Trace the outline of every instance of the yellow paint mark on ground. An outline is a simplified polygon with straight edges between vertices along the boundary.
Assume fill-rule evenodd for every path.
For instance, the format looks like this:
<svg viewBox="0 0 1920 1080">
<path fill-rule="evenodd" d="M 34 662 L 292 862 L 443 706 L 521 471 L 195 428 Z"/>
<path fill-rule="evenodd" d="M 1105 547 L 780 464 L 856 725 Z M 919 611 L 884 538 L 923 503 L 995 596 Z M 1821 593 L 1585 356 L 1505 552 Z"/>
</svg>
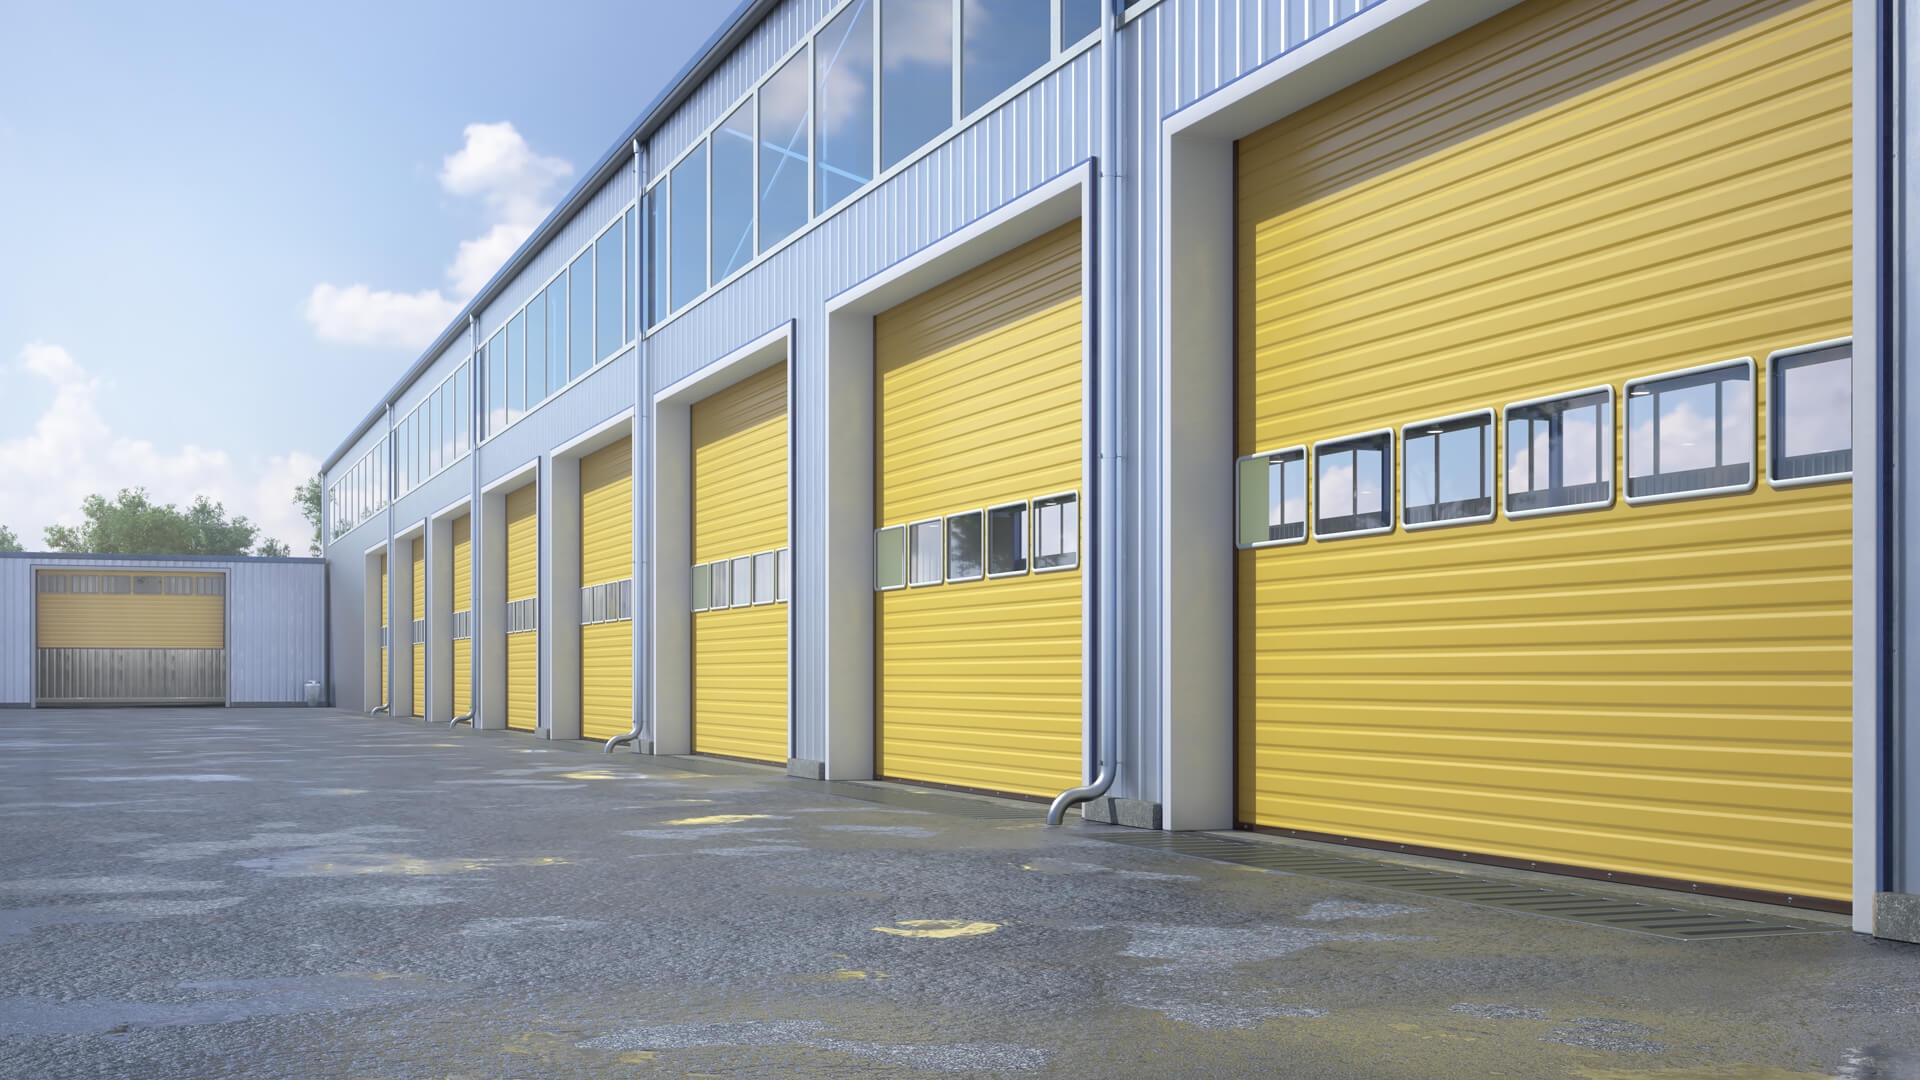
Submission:
<svg viewBox="0 0 1920 1080">
<path fill-rule="evenodd" d="M 894 927 L 873 927 L 876 931 L 892 935 L 917 938 L 944 939 L 981 935 L 993 932 L 1000 928 L 1000 924 L 980 921 L 934 919 L 930 920 L 902 920 Z"/>
<path fill-rule="evenodd" d="M 579 780 L 609 780 L 622 779 L 620 775 L 611 773 L 604 770 L 584 770 L 559 774 L 560 778 Z"/>
<path fill-rule="evenodd" d="M 1777 1068 L 1770 1065 L 1751 1065 L 1742 1062 L 1741 1065 L 1709 1065 L 1701 1068 L 1574 1068 L 1574 1074 L 1588 1080 L 1830 1080 L 1829 1072 L 1798 1072 L 1792 1068 Z"/>
<path fill-rule="evenodd" d="M 701 817 L 694 817 L 664 822 L 668 825 L 673 826 L 698 825 L 725 825 L 757 820 L 771 819 L 772 815 L 760 814 L 721 814 Z"/>
<path fill-rule="evenodd" d="M 884 979 L 890 977 L 887 973 L 847 969 L 835 970 L 837 971 L 797 976 L 798 981 L 817 982 L 840 982 Z"/>
<path fill-rule="evenodd" d="M 636 1064 L 650 1061 L 658 1055 L 656 1051 L 630 1051 L 621 1053 L 616 1060 L 622 1063 Z"/>
</svg>

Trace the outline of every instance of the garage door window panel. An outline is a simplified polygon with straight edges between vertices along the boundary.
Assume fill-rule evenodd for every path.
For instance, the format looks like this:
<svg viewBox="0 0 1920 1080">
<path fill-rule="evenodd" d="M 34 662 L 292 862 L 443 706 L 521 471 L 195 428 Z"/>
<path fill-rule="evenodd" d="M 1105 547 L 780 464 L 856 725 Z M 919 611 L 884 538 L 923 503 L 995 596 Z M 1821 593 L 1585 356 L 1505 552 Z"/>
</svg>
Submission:
<svg viewBox="0 0 1920 1080">
<path fill-rule="evenodd" d="M 1506 514 L 1511 518 L 1606 507 L 1613 502 L 1613 390 L 1609 386 L 1511 404 L 1504 409 Z"/>
<path fill-rule="evenodd" d="M 1848 479 L 1852 470 L 1852 353 L 1850 339 L 1799 347 L 1770 354 L 1768 361 L 1768 476 L 1771 487 L 1786 487 Z"/>
<path fill-rule="evenodd" d="M 691 567 L 691 611 L 696 612 L 705 612 L 711 605 L 711 597 L 712 575 L 710 566 L 705 563 Z"/>
<path fill-rule="evenodd" d="M 876 529 L 874 537 L 875 591 L 888 591 L 905 588 L 907 583 L 906 544 L 906 526 L 892 526 Z"/>
<path fill-rule="evenodd" d="M 987 578 L 1002 578 L 1026 575 L 1028 571 L 1028 537 L 1027 533 L 1028 503 L 1022 502 L 991 507 L 986 512 Z"/>
<path fill-rule="evenodd" d="M 1732 362 L 1628 381 L 1626 427 L 1627 503 L 1633 504 L 1752 490 L 1754 480 L 1755 438 L 1753 381 L 1755 365 L 1749 357 Z"/>
<path fill-rule="evenodd" d="M 1314 448 L 1316 502 L 1314 536 L 1325 539 L 1365 536 L 1392 531 L 1393 432 L 1377 431 L 1316 444 Z"/>
<path fill-rule="evenodd" d="M 753 600 L 753 558 L 749 556 L 740 556 L 732 559 L 729 571 L 731 606 L 737 608 L 752 606 Z"/>
<path fill-rule="evenodd" d="M 757 606 L 776 603 L 778 599 L 779 585 L 779 573 L 778 569 L 780 554 L 778 550 L 760 553 L 753 556 L 753 604 Z"/>
<path fill-rule="evenodd" d="M 1252 548 L 1299 543 L 1306 539 L 1308 491 L 1306 447 L 1297 447 L 1252 455 L 1240 459 L 1236 467 L 1237 547 Z"/>
<path fill-rule="evenodd" d="M 1406 425 L 1402 430 L 1402 520 L 1409 530 L 1445 525 L 1486 522 L 1494 517 L 1494 414 L 1490 409 Z"/>
<path fill-rule="evenodd" d="M 946 521 L 945 543 L 946 581 L 951 582 L 977 581 L 983 578 L 983 513 L 976 510 L 947 516 Z"/>
<path fill-rule="evenodd" d="M 938 585 L 943 582 L 943 519 L 936 518 L 912 523 L 908 526 L 909 571 L 908 584 L 915 587 Z"/>
<path fill-rule="evenodd" d="M 1079 565 L 1079 529 L 1078 494 L 1070 492 L 1036 498 L 1032 503 L 1033 567 L 1035 574 L 1071 570 Z"/>
</svg>

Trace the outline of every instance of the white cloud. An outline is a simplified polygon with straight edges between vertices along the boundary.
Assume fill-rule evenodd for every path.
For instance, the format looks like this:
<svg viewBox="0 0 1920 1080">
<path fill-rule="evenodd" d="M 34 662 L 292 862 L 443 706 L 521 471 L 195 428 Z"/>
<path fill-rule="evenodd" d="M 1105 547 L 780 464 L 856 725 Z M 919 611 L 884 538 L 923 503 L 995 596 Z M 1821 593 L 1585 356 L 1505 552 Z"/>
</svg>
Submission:
<svg viewBox="0 0 1920 1080">
<path fill-rule="evenodd" d="M 481 200 L 491 222 L 482 236 L 462 242 L 446 272 L 451 293 L 432 288 L 410 293 L 376 289 L 361 283 L 345 286 L 323 283 L 315 286 L 304 304 L 304 315 L 320 339 L 351 344 L 422 348 L 434 338 L 543 220 L 552 207 L 557 188 L 575 172 L 565 159 L 537 155 L 510 122 L 466 125 L 464 146 L 444 159 L 438 181 L 448 194 Z"/>
<path fill-rule="evenodd" d="M 43 546 L 43 528 L 49 524 L 79 525 L 81 501 L 88 494 L 112 495 L 122 488 L 145 487 L 154 501 L 186 505 L 202 494 L 224 505 L 229 515 L 242 514 L 298 554 L 305 554 L 311 530 L 292 501 L 294 487 L 318 470 L 319 460 L 298 451 L 241 466 L 224 453 L 188 442 L 174 450 L 162 450 L 149 441 L 114 434 L 96 403 L 112 386 L 88 373 L 64 348 L 36 341 L 22 349 L 12 370 L 0 368 L 0 387 L 11 396 L 27 392 L 20 384 L 36 378 L 50 385 L 54 399 L 27 432 L 0 440 L 0 523 L 12 528 L 29 550 Z"/>
<path fill-rule="evenodd" d="M 344 287 L 323 283 L 315 287 L 304 305 L 304 314 L 320 340 L 358 345 L 422 348 L 436 336 L 460 310 L 461 302 L 444 296 L 437 289 L 411 294 L 372 289 L 362 283 Z"/>
</svg>

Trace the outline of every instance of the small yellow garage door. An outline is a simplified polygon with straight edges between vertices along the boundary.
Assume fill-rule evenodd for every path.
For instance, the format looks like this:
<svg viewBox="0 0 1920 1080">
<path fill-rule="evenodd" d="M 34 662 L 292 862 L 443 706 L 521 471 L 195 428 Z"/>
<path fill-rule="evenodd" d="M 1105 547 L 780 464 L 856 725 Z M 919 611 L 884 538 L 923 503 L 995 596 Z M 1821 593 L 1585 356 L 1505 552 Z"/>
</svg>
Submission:
<svg viewBox="0 0 1920 1080">
<path fill-rule="evenodd" d="M 425 538 L 414 538 L 411 543 L 412 594 L 409 639 L 412 643 L 410 651 L 412 667 L 412 716 L 425 716 L 426 676 L 426 644 L 422 630 L 425 617 Z"/>
<path fill-rule="evenodd" d="M 607 739 L 630 731 L 633 719 L 633 627 L 631 606 L 633 549 L 632 504 L 632 439 L 624 438 L 581 459 L 582 571 L 582 738 Z"/>
<path fill-rule="evenodd" d="M 453 716 L 462 716 L 470 713 L 472 702 L 472 572 L 471 515 L 461 515 L 452 522 L 453 634 L 450 672 L 452 680 Z"/>
<path fill-rule="evenodd" d="M 691 410 L 693 509 L 692 549 L 697 566 L 693 643 L 693 747 L 696 752 L 784 763 L 788 760 L 788 610 L 779 577 L 788 540 L 788 465 L 787 368 L 783 362 L 694 404 Z"/>
<path fill-rule="evenodd" d="M 1850 895 L 1850 490 L 1844 482 L 1777 488 L 1764 477 L 1773 353 L 1850 334 L 1850 6 L 1843 0 L 1533 0 L 1243 140 L 1239 147 L 1238 452 L 1262 457 L 1241 497 L 1263 545 L 1238 555 L 1239 819 L 1258 826 L 1835 901 Z M 1838 385 L 1808 378 L 1847 431 L 1844 362 Z"/>
<path fill-rule="evenodd" d="M 881 564 L 876 601 L 876 768 L 883 776 L 1028 795 L 1051 795 L 1082 782 L 1082 579 L 1078 554 L 1081 529 L 1083 370 L 1081 226 L 1076 221 L 876 317 L 876 561 Z"/>
<path fill-rule="evenodd" d="M 507 622 L 507 724 L 510 729 L 533 730 L 538 726 L 539 646 L 538 606 L 538 546 L 537 481 L 515 490 L 506 496 Z"/>
<path fill-rule="evenodd" d="M 113 702 L 224 703 L 226 695 L 225 584 L 224 575 L 158 571 L 137 574 L 126 569 L 36 572 L 36 700 L 43 705 Z"/>
</svg>

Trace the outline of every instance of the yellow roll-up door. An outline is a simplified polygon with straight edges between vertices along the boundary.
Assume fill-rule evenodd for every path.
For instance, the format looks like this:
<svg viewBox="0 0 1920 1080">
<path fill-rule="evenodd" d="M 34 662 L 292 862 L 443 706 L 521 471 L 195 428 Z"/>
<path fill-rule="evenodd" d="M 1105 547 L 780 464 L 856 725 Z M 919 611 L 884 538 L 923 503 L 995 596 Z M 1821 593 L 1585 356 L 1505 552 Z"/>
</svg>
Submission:
<svg viewBox="0 0 1920 1080">
<path fill-rule="evenodd" d="M 390 593 L 387 555 L 381 554 L 379 566 L 380 610 L 380 623 L 383 633 L 380 655 L 380 702 L 388 705 L 391 701 L 389 681 L 390 676 L 389 652 L 391 635 L 389 626 L 390 612 Z"/>
<path fill-rule="evenodd" d="M 582 571 L 583 595 L 581 637 L 582 667 L 582 738 L 605 739 L 631 731 L 633 719 L 633 665 L 631 599 L 633 553 L 632 500 L 632 438 L 624 438 L 581 459 Z"/>
<path fill-rule="evenodd" d="M 695 562 L 751 566 L 755 556 L 785 548 L 788 542 L 788 463 L 787 368 L 783 362 L 694 404 L 691 408 L 693 509 L 692 545 Z M 693 615 L 693 748 L 698 752 L 785 763 L 788 758 L 788 612 L 778 599 L 753 604 L 749 586 L 745 603 L 735 606 L 730 597 L 715 599 L 710 610 Z"/>
<path fill-rule="evenodd" d="M 462 515 L 452 522 L 453 596 L 452 602 L 455 618 L 456 634 L 452 642 L 451 671 L 453 698 L 453 716 L 468 715 L 472 704 L 472 655 L 473 641 L 471 625 L 472 606 L 471 515 Z"/>
<path fill-rule="evenodd" d="M 425 716 L 426 674 L 426 646 L 423 635 L 419 631 L 425 616 L 425 549 L 424 538 L 414 538 L 411 543 L 412 593 L 409 638 L 411 642 L 412 684 L 412 716 Z"/>
<path fill-rule="evenodd" d="M 1642 436 L 1625 381 L 1847 336 L 1850 331 L 1850 6 L 1843 0 L 1574 0 L 1533 0 L 1241 141 L 1238 157 L 1238 452 L 1259 453 L 1592 388 L 1613 388 L 1609 473 L 1627 478 L 1626 443 Z M 1763 479 L 1751 490 L 1631 506 L 1611 491 L 1598 509 L 1411 531 L 1242 551 L 1238 556 L 1238 815 L 1243 823 L 1831 901 L 1850 895 L 1850 488 L 1844 483 L 1776 490 Z M 1748 406 L 1724 405 L 1726 431 L 1760 431 L 1755 465 L 1765 460 L 1766 364 Z M 1501 424 L 1499 488 L 1522 487 L 1536 435 L 1511 443 Z"/>
<path fill-rule="evenodd" d="M 1082 490 L 1083 355 L 1081 226 L 1076 221 L 876 317 L 877 527 L 888 527 Z M 900 589 L 876 596 L 876 769 L 884 776 L 1030 795 L 1053 795 L 1082 781 L 1082 574 L 1073 569 Z M 1081 517 L 1078 499 L 1067 512 Z"/>
<path fill-rule="evenodd" d="M 507 601 L 509 606 L 507 645 L 507 723 L 510 728 L 533 731 L 538 725 L 538 545 L 537 482 L 511 492 L 506 498 Z"/>
<path fill-rule="evenodd" d="M 226 695 L 225 582 L 224 575 L 106 568 L 72 571 L 38 571 L 35 576 L 36 607 L 36 701 L 45 704 L 112 702 L 223 703 Z"/>
</svg>

